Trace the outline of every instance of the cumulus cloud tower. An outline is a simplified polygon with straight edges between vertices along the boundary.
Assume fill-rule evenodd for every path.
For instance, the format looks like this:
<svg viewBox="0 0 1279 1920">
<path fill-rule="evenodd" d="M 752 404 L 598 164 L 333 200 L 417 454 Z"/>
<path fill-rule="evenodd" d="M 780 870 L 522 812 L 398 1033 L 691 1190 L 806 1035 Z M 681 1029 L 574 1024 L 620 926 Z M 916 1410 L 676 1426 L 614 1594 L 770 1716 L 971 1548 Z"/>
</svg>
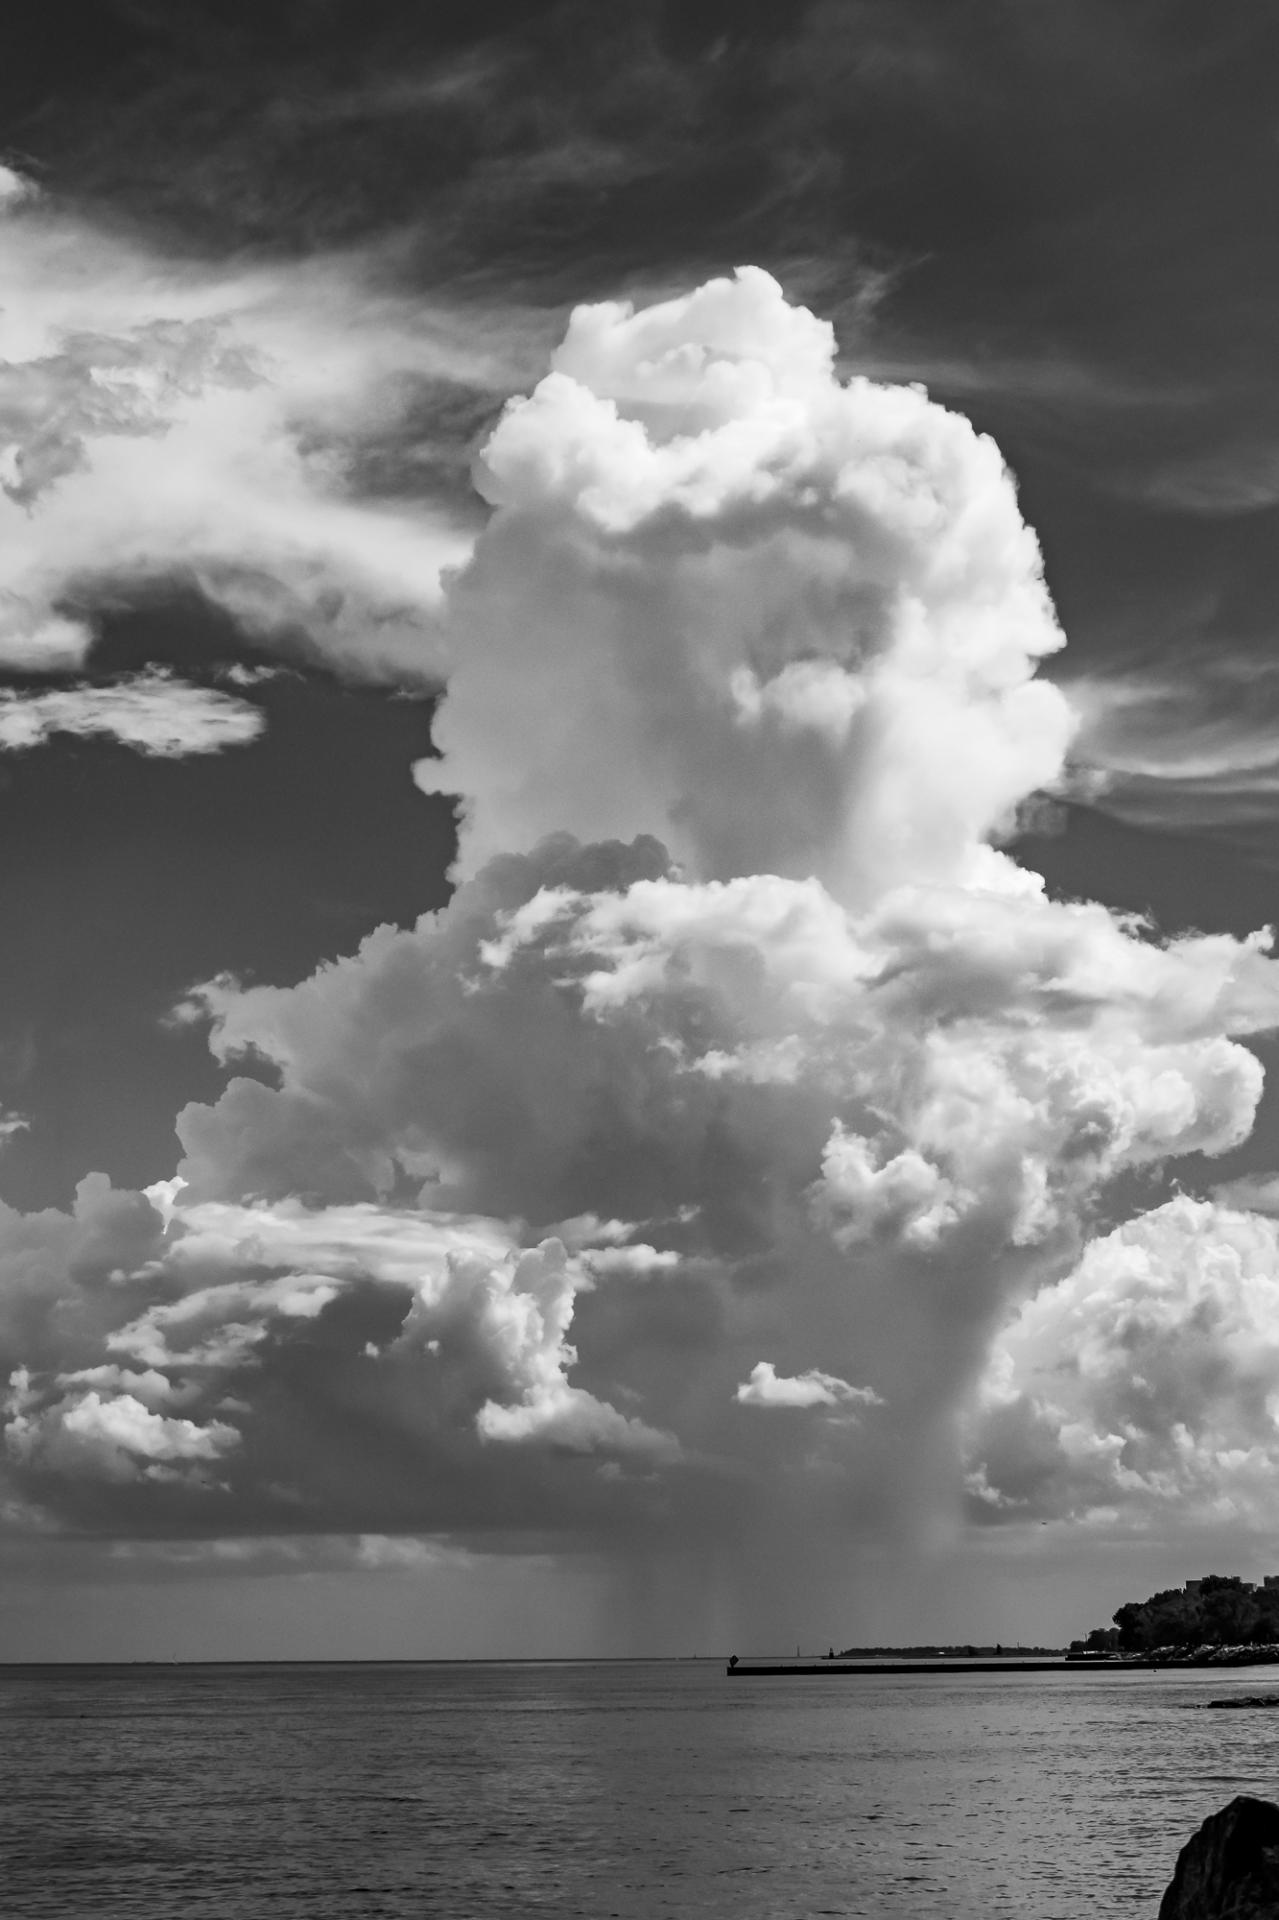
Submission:
<svg viewBox="0 0 1279 1920">
<path fill-rule="evenodd" d="M 1129 1493 L 1156 1512 L 1192 1436 L 1205 1508 L 1248 1468 L 1272 1373 L 1223 1398 L 1214 1383 L 1267 1304 L 1275 1235 L 1243 1223 L 1240 1285 L 1200 1286 L 1223 1215 L 1158 1211 L 1089 1246 L 1099 1194 L 1122 1206 L 1136 1175 L 1237 1148 L 1253 1125 L 1263 1074 L 1248 1037 L 1279 1026 L 1279 975 L 1267 935 L 1156 937 L 1100 905 L 1060 900 L 991 844 L 1024 796 L 1060 772 L 1073 717 L 1036 665 L 1063 641 L 1011 480 L 994 445 L 915 390 L 838 377 L 832 331 L 753 268 L 640 312 L 616 303 L 579 309 L 544 381 L 502 414 L 478 471 L 493 512 L 439 614 L 450 670 L 423 785 L 463 795 L 462 883 L 445 910 L 384 928 L 296 985 L 206 981 L 183 1004 L 233 1075 L 218 1099 L 179 1116 L 183 1177 L 129 1197 L 88 1182 L 73 1216 L 0 1214 L 0 1377 L 11 1381 L 4 1455 L 16 1496 L 74 1523 L 197 1530 L 425 1531 L 468 1545 L 532 1537 L 695 1572 L 679 1617 L 706 1607 L 713 1562 L 762 1642 L 824 1580 L 835 1605 L 855 1549 L 959 1511 L 967 1439 L 969 1515 L 983 1522 L 1085 1518 Z M 1203 1325 L 1203 1392 L 1139 1440 L 1122 1330 L 1142 1320 L 1144 1378 L 1165 1378 L 1163 1329 Z M 1066 1378 L 1043 1378 L 1045 1348 L 1076 1356 Z"/>
<path fill-rule="evenodd" d="M 1063 642 L 1043 580 L 1040 554 L 996 445 L 916 389 L 838 377 L 833 329 L 787 299 L 768 273 L 750 268 L 639 312 L 620 302 L 578 308 L 541 384 L 508 406 L 483 451 L 476 482 L 496 510 L 453 592 L 448 624 L 452 663 L 436 738 L 444 759 L 419 765 L 420 783 L 464 796 L 463 872 L 561 828 L 589 838 L 657 831 L 697 877 L 763 872 L 820 879 L 847 905 L 866 905 L 893 881 L 964 879 L 976 846 L 1008 819 L 1020 799 L 1058 774 L 1074 723 L 1065 699 L 1034 668 Z"/>
</svg>

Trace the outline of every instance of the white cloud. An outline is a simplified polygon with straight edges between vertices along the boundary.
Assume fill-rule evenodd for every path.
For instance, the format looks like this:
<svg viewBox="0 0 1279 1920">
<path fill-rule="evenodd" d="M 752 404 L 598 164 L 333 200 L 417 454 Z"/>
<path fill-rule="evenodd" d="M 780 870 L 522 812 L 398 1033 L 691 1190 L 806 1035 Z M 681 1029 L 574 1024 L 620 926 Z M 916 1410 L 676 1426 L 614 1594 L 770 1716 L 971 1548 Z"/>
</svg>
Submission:
<svg viewBox="0 0 1279 1920">
<path fill-rule="evenodd" d="M 363 1533 L 354 1544 L 354 1559 L 359 1566 L 368 1568 L 413 1571 L 451 1565 L 468 1566 L 472 1557 L 464 1549 L 450 1548 L 437 1541 L 426 1540 L 410 1536 L 392 1536 Z"/>
<path fill-rule="evenodd" d="M 832 329 L 786 299 L 768 274 L 752 268 L 640 312 L 615 302 L 576 310 L 549 373 L 529 398 L 511 403 L 483 451 L 478 484 L 497 510 L 450 594 L 446 624 L 452 666 L 435 736 L 444 758 L 418 764 L 420 783 L 465 797 L 464 869 L 562 828 L 590 838 L 656 831 L 699 876 L 816 874 L 840 901 L 862 904 L 902 878 L 951 880 L 1024 795 L 1058 775 L 1074 722 L 1063 696 L 1033 674 L 1039 660 L 1063 644 L 1042 579 L 1039 551 L 994 443 L 915 389 L 836 379 Z"/>
<path fill-rule="evenodd" d="M 644 1242 L 584 1249 L 583 1262 L 589 1272 L 603 1276 L 624 1275 L 638 1278 L 677 1274 L 682 1263 L 681 1256 L 675 1249 L 658 1249 Z"/>
<path fill-rule="evenodd" d="M 1226 1037 L 1275 1023 L 1279 982 L 1262 940 L 1190 939 L 1161 947 L 1099 908 L 1050 902 L 1031 880 L 990 856 L 994 889 L 901 889 L 870 915 L 847 915 L 817 884 L 764 876 L 698 886 L 664 877 L 589 896 L 546 888 L 502 917 L 502 932 L 480 950 L 499 975 L 524 951 L 580 993 L 584 1009 L 616 1029 L 624 1020 L 657 1021 L 674 1035 L 693 996 L 716 1013 L 679 1041 L 684 1072 L 806 1090 L 827 1102 L 826 1137 L 814 1203 L 842 1246 L 888 1230 L 930 1247 L 967 1217 L 997 1218 L 1014 1245 L 1045 1239 L 1085 1191 L 1119 1169 L 1193 1151 L 1222 1152 L 1248 1134 L 1262 1078 L 1255 1056 Z M 245 1036 L 270 1051 L 264 1033 Z"/>
<path fill-rule="evenodd" d="M 194 685 L 154 668 L 104 685 L 75 685 L 40 691 L 0 690 L 0 751 L 23 751 L 42 745 L 55 733 L 111 738 L 149 757 L 172 758 L 219 751 L 251 742 L 262 733 L 266 721 L 259 707 L 214 689 Z"/>
<path fill-rule="evenodd" d="M 1270 1218 L 1183 1196 L 1092 1242 L 1073 1272 L 1025 1303 L 992 1349 L 970 1438 L 977 1493 L 995 1518 L 1125 1516 L 1131 1524 L 1168 1529 L 1202 1522 L 1274 1528 L 1279 1460 L 1279 1230 Z"/>
<path fill-rule="evenodd" d="M 33 181 L 6 165 L 0 164 L 0 214 L 7 212 L 35 198 L 38 191 Z"/>
<path fill-rule="evenodd" d="M 167 261 L 136 242 L 97 229 L 45 197 L 23 204 L 16 188 L 4 195 L 7 298 L 0 316 L 0 663 L 48 669 L 74 668 L 91 644 L 97 605 L 156 578 L 195 583 L 257 632 L 286 640 L 301 631 L 349 671 L 430 680 L 443 664 L 436 635 L 441 570 L 465 558 L 472 537 L 457 515 L 422 497 L 365 494 L 358 475 L 361 454 L 404 437 L 406 406 L 436 381 L 496 398 L 508 390 L 522 351 L 519 319 L 477 317 L 439 302 L 396 295 L 382 263 L 370 257 L 331 256 L 289 266 L 221 269 Z M 426 410 L 413 436 L 419 455 L 431 438 Z"/>
<path fill-rule="evenodd" d="M 754 1366 L 748 1380 L 738 1385 L 735 1396 L 737 1402 L 742 1405 L 771 1408 L 803 1408 L 843 1406 L 871 1406 L 883 1403 L 871 1389 L 857 1387 L 836 1376 L 812 1368 L 796 1376 L 779 1376 L 771 1362 L 761 1361 Z"/>
<path fill-rule="evenodd" d="M 536 1382 L 516 1405 L 487 1402 L 477 1417 L 477 1428 L 485 1440 L 511 1442 L 538 1441 L 578 1453 L 606 1452 L 636 1455 L 667 1465 L 680 1459 L 682 1450 L 676 1437 L 624 1414 L 585 1391 L 556 1381 L 552 1386 Z"/>
<path fill-rule="evenodd" d="M 62 1431 L 115 1452 L 123 1452 L 153 1460 L 212 1459 L 239 1439 L 234 1429 L 216 1421 L 203 1428 L 188 1420 L 155 1415 L 130 1393 L 119 1394 L 106 1401 L 92 1390 L 59 1414 Z"/>
<path fill-rule="evenodd" d="M 199 1488 L 208 1484 L 201 1467 L 220 1458 L 240 1442 L 236 1428 L 215 1419 L 204 1426 L 184 1418 L 157 1414 L 130 1391 L 118 1391 L 105 1397 L 97 1389 L 67 1393 L 44 1404 L 25 1368 L 11 1375 L 4 1440 L 11 1457 L 42 1470 L 119 1481 L 147 1480 L 182 1480 Z"/>
</svg>

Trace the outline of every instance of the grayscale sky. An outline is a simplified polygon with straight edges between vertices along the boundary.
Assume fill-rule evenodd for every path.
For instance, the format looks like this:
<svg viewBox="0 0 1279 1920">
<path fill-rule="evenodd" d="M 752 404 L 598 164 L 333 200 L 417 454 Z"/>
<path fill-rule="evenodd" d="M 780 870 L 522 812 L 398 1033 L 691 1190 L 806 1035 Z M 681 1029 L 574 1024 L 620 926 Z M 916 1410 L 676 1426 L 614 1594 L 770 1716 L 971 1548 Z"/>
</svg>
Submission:
<svg viewBox="0 0 1279 1920">
<path fill-rule="evenodd" d="M 0 1659 L 646 1652 L 1080 1634 L 1129 1596 L 1206 1571 L 1271 1571 L 1279 1486 L 1279 1113 L 1264 1076 L 1279 1054 L 1279 663 L 1278 20 L 1260 3 L 1217 10 L 1153 0 L 713 0 L 423 5 L 404 0 L 49 0 L 5 12 L 0 47 Z"/>
</svg>

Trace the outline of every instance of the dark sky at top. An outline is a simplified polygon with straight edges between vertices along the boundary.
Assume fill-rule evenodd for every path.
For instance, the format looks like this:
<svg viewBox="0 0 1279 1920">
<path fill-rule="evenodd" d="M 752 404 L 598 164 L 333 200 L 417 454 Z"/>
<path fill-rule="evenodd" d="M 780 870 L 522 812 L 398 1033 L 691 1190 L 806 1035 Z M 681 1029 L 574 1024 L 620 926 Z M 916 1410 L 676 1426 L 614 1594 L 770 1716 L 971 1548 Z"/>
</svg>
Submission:
<svg viewBox="0 0 1279 1920">
<path fill-rule="evenodd" d="M 548 342 L 574 299 L 673 287 L 749 258 L 837 321 L 849 365 L 914 379 L 994 433 L 1017 475 L 1071 647 L 1061 672 L 1157 670 L 1173 684 L 1178 713 L 1274 710 L 1273 613 L 1278 585 L 1279 399 L 1273 360 L 1279 148 L 1274 89 L 1279 23 L 1265 5 L 888 3 L 779 5 L 395 4 L 67 4 L 9 8 L 0 31 L 0 141 L 7 156 L 67 204 L 178 259 L 259 262 L 379 241 L 398 283 L 542 314 Z M 189 983 L 224 967 L 261 980 L 293 979 L 382 920 L 405 921 L 444 898 L 450 817 L 409 784 L 430 708 L 343 683 L 304 661 L 261 693 L 271 726 L 249 750 L 200 760 L 144 762 L 121 746 L 70 740 L 6 760 L 0 1039 L 6 1094 L 34 1123 L 8 1154 L 4 1191 L 21 1203 L 62 1198 L 87 1161 L 128 1180 L 171 1158 L 175 1094 L 209 1092 L 216 1073 L 199 1043 L 158 1020 Z M 1054 885 L 1177 924 L 1245 928 L 1277 914 L 1268 810 L 1206 806 L 1165 819 L 1060 806 L 1026 849 Z M 258 654 L 228 619 L 152 583 L 143 604 L 112 606 L 89 675 L 159 660 L 198 677 Z M 494 396 L 444 384 L 417 401 L 455 458 L 413 482 L 467 499 L 466 459 L 495 409 Z M 404 485 L 393 439 L 380 453 L 387 484 Z"/>
</svg>

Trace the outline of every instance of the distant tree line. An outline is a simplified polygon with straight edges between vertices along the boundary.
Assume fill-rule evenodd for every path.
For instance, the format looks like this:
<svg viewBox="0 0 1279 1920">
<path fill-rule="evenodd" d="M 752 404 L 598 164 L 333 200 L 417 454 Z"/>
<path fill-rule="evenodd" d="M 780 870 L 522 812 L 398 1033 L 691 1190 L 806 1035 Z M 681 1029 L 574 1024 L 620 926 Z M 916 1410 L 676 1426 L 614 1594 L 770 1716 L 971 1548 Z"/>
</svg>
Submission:
<svg viewBox="0 0 1279 1920">
<path fill-rule="evenodd" d="M 1071 1643 L 1071 1651 L 1145 1652 L 1159 1647 L 1279 1643 L 1279 1587 L 1256 1586 L 1236 1576 L 1209 1575 L 1182 1588 L 1157 1592 L 1145 1600 L 1125 1603 L 1115 1611 L 1113 1627 L 1093 1629 L 1083 1640 Z"/>
</svg>

